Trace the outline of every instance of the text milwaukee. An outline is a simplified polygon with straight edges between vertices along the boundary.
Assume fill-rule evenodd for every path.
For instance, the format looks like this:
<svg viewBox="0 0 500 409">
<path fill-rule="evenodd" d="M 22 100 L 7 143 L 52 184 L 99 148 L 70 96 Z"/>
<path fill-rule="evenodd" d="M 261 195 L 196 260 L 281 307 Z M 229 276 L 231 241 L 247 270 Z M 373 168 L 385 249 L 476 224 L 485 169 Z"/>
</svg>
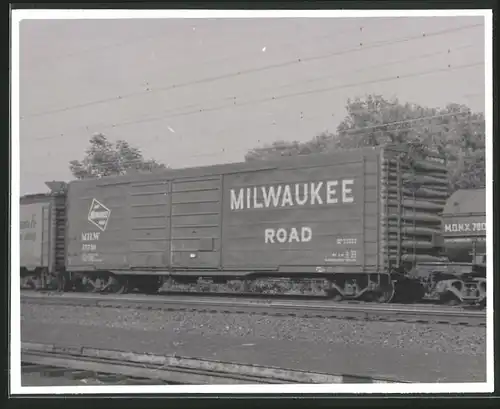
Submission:
<svg viewBox="0 0 500 409">
<path fill-rule="evenodd" d="M 335 180 L 305 183 L 287 184 L 272 186 L 249 187 L 237 189 L 230 189 L 230 206 L 231 210 L 255 209 L 315 205 L 346 203 L 354 203 L 353 189 L 354 179 L 345 179 L 343 180 Z"/>
</svg>

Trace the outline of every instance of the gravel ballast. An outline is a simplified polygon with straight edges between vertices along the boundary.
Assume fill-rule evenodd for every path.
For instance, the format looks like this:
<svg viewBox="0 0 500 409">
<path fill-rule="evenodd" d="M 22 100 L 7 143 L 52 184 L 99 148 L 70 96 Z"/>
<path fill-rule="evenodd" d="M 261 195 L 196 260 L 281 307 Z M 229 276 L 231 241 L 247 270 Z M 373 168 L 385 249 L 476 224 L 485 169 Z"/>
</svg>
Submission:
<svg viewBox="0 0 500 409">
<path fill-rule="evenodd" d="M 174 353 L 180 355 L 232 359 L 240 362 L 275 365 L 294 369 L 315 370 L 333 373 L 341 372 L 359 375 L 376 374 L 420 382 L 443 381 L 468 382 L 485 380 L 486 362 L 485 353 L 486 345 L 484 328 L 406 323 L 368 322 L 313 318 L 277 317 L 257 315 L 126 309 L 89 307 L 38 305 L 23 303 L 21 308 L 22 340 L 26 342 L 49 342 L 117 349 L 133 349 L 137 352 Z"/>
</svg>

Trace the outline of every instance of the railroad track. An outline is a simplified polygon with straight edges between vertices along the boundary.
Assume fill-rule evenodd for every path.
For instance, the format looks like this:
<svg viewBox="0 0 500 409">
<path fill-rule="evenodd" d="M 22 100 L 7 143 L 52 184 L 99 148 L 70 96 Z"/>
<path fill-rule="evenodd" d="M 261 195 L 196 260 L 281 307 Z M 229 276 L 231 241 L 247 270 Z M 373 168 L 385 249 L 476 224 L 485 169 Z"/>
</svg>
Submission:
<svg viewBox="0 0 500 409">
<path fill-rule="evenodd" d="M 47 382 L 51 386 L 68 386 L 68 383 L 74 386 L 91 385 L 106 385 L 110 386 L 117 385 L 163 385 L 174 384 L 168 382 L 140 377 L 111 373 L 105 371 L 91 370 L 73 369 L 73 362 L 67 361 L 52 360 L 52 365 L 40 364 L 32 364 L 34 354 L 24 354 L 25 361 L 21 363 L 22 382 L 22 386 L 47 386 Z M 46 355 L 37 354 L 36 362 L 42 357 L 46 357 Z M 33 379 L 33 375 L 39 376 Z M 46 361 L 50 358 L 43 358 Z"/>
<path fill-rule="evenodd" d="M 152 310 L 191 311 L 213 313 L 233 313 L 312 318 L 332 318 L 371 321 L 381 321 L 432 324 L 447 324 L 473 326 L 486 326 L 486 315 L 484 311 L 472 311 L 457 307 L 446 307 L 422 304 L 414 305 L 380 304 L 354 304 L 338 303 L 322 300 L 272 300 L 210 297 L 196 298 L 181 296 L 148 296 L 131 294 L 123 295 L 117 295 L 61 293 L 39 293 L 38 292 L 21 292 L 21 302 L 33 304 L 88 306 L 107 308 L 126 308 Z"/>
<path fill-rule="evenodd" d="M 177 356 L 172 355 L 166 356 L 82 347 L 62 346 L 34 343 L 22 343 L 21 349 L 22 373 L 36 373 L 52 377 L 56 376 L 69 378 L 73 380 L 90 379 L 99 383 L 130 385 L 187 384 L 285 384 L 289 383 L 312 384 L 367 383 L 407 383 L 401 380 L 345 374 L 333 374 L 312 372 L 265 366 Z"/>
</svg>

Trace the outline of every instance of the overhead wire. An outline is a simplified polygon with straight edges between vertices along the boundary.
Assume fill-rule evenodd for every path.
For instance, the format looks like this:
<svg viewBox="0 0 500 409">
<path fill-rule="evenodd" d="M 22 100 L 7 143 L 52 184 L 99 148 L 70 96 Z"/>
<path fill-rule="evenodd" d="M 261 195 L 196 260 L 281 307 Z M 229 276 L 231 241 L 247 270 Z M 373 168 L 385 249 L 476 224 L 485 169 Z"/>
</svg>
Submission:
<svg viewBox="0 0 500 409">
<path fill-rule="evenodd" d="M 38 69 L 42 66 L 46 65 L 47 62 L 60 63 L 62 60 L 85 54 L 98 53 L 112 49 L 126 46 L 155 38 L 160 38 L 165 36 L 165 34 L 159 35 L 151 35 L 143 36 L 127 41 L 122 41 L 117 43 L 109 44 L 97 47 L 89 47 L 79 52 L 73 52 L 57 55 L 51 58 L 46 58 L 41 60 L 29 61 L 23 63 L 27 65 L 34 64 L 28 69 L 23 68 L 22 71 L 30 71 L 33 69 Z M 362 31 L 365 26 L 357 26 L 342 30 L 337 31 L 333 33 L 316 36 L 308 37 L 308 41 L 331 37 L 333 35 L 337 36 L 356 31 Z M 215 62 L 221 62 L 236 58 L 234 53 L 233 53 L 222 58 L 214 58 L 201 61 L 200 64 L 211 64 Z M 275 44 L 272 47 L 280 47 L 295 44 L 295 41 L 288 41 Z M 393 20 L 399 17 L 389 18 L 386 20 Z"/>
<path fill-rule="evenodd" d="M 113 97 L 106 98 L 73 105 L 62 108 L 54 109 L 26 115 L 22 116 L 22 120 L 38 117 L 79 109 L 104 103 L 132 98 L 146 94 L 182 88 L 189 86 L 209 83 L 221 80 L 265 71 L 273 69 L 288 67 L 288 66 L 305 62 L 321 60 L 337 56 L 395 44 L 404 43 L 421 39 L 428 38 L 478 27 L 482 27 L 482 24 L 470 24 L 433 32 L 399 38 L 400 39 L 381 41 L 365 45 L 361 43 L 359 47 L 322 54 L 314 56 L 298 58 L 278 63 L 240 70 L 235 72 L 193 80 L 177 84 L 168 85 L 142 91 L 138 91 Z"/>
<path fill-rule="evenodd" d="M 351 134 L 385 133 L 390 132 L 406 132 L 412 130 L 425 128 L 425 124 L 416 126 L 392 129 L 383 129 L 377 130 L 377 128 L 385 128 L 397 125 L 401 125 L 424 120 L 431 120 L 440 118 L 466 115 L 470 115 L 471 111 L 459 111 L 433 115 L 406 119 L 406 120 L 395 121 L 362 127 L 341 132 L 342 135 Z M 185 156 L 185 158 L 194 158 L 215 156 L 230 152 L 224 149 L 208 153 L 196 154 Z M 248 152 L 253 149 L 266 148 L 266 145 L 253 148 L 245 148 L 229 151 L 232 153 L 237 152 Z M 434 130 L 449 126 L 449 124 L 429 124 Z M 134 161 L 127 161 L 121 163 L 124 165 L 139 163 L 143 163 L 143 161 L 148 159 L 142 159 Z M 464 123 L 468 125 L 485 123 L 484 121 L 478 120 L 472 120 Z M 99 166 L 113 165 L 118 163 L 114 160 L 112 161 L 102 162 Z M 308 142 L 309 141 L 304 141 L 301 143 Z"/>
<path fill-rule="evenodd" d="M 360 113 L 369 113 L 392 114 L 397 113 L 398 105 L 392 103 L 382 108 L 373 108 L 349 109 L 347 113 L 349 115 Z M 470 116 L 478 114 L 469 110 L 466 111 L 442 113 L 432 115 L 423 115 L 419 117 L 410 118 L 406 118 L 402 123 L 425 119 L 430 120 L 437 118 L 460 116 L 467 114 Z M 238 122 L 238 125 L 228 126 L 216 130 L 217 136 L 220 137 L 228 132 L 236 133 L 245 127 L 245 122 Z M 315 120 L 323 120 L 331 116 L 322 114 L 311 116 L 301 111 L 299 123 L 309 122 Z M 256 126 L 256 122 L 252 118 L 252 129 L 255 131 L 268 127 L 275 128 L 276 131 L 279 131 L 281 122 L 273 120 L 272 124 L 267 122 L 263 124 Z M 158 142 L 161 137 L 157 135 L 153 137 L 142 138 L 140 143 L 144 143 Z M 421 108 L 422 112 L 428 112 L 431 108 L 420 107 L 416 106 L 415 108 Z M 164 143 L 170 143 L 178 138 L 174 135 L 169 135 L 174 139 L 170 139 Z M 356 130 L 344 131 L 343 134 L 356 133 L 360 128 Z M 382 127 L 387 125 L 382 123 L 373 126 L 376 127 Z M 287 118 L 285 122 L 289 123 L 291 119 Z M 325 128 L 323 131 L 317 131 L 317 133 L 325 132 Z M 393 125 L 394 121 L 388 124 Z M 258 139 L 257 143 L 262 142 Z M 367 126 L 362 129 L 368 129 Z M 181 133 L 180 137 L 183 138 Z M 49 155 L 54 152 L 53 150 Z"/>
<path fill-rule="evenodd" d="M 477 115 L 477 113 L 473 113 L 470 109 L 465 111 L 441 113 L 430 115 L 423 115 L 419 117 L 407 118 L 401 121 L 402 124 L 408 122 L 420 120 L 429 120 L 446 117 L 461 116 L 467 114 L 470 116 Z M 349 115 L 360 113 L 371 113 L 392 114 L 397 112 L 398 105 L 391 104 L 382 108 L 373 108 L 349 109 L 347 113 Z M 234 133 L 245 127 L 245 123 L 240 122 L 235 126 L 227 126 L 221 129 L 216 130 L 218 137 L 230 132 Z M 252 129 L 256 130 L 268 127 L 272 127 L 279 131 L 281 121 L 273 121 L 273 124 L 267 123 L 257 126 L 256 125 L 255 120 L 252 119 Z M 299 121 L 301 123 L 324 119 L 330 115 L 318 115 L 310 116 L 302 113 L 301 117 Z M 158 142 L 160 136 L 141 138 L 142 143 Z M 359 132 L 360 129 L 367 129 L 370 127 L 364 127 L 353 130 L 343 131 L 342 134 L 347 134 Z M 373 128 L 387 126 L 396 124 L 391 122 L 374 125 Z M 431 109 L 428 108 L 421 107 L 423 113 Z M 175 140 L 177 136 L 171 135 Z M 288 118 L 284 121 L 291 122 Z M 322 131 L 316 131 L 319 133 L 326 131 Z M 259 139 L 257 143 L 261 142 Z M 172 138 L 168 141 L 171 142 Z"/>
<path fill-rule="evenodd" d="M 260 146 L 262 147 L 257 147 L 249 149 L 242 148 L 234 150 L 226 151 L 227 150 L 221 151 L 213 151 L 215 152 L 204 154 L 206 153 L 199 154 L 189 155 L 189 158 L 195 158 L 209 156 L 207 157 L 220 155 L 221 153 L 228 152 L 234 153 L 235 152 L 243 152 L 248 153 L 254 149 L 258 150 L 259 148 L 264 150 L 273 147 L 271 146 Z M 394 132 L 399 131 L 404 132 L 412 130 L 416 130 L 423 129 L 419 126 L 411 127 L 393 130 L 375 130 L 370 133 L 379 133 L 383 134 L 389 132 Z M 447 127 L 447 124 L 438 124 L 433 126 L 436 128 Z M 478 123 L 478 124 L 483 122 L 475 120 L 468 123 L 471 124 Z M 299 141 L 299 143 L 306 143 L 310 141 Z"/>
<path fill-rule="evenodd" d="M 412 62 L 440 55 L 448 55 L 454 52 L 475 46 L 469 43 L 455 47 L 430 53 L 423 54 L 402 59 L 389 61 L 383 63 L 366 66 L 353 70 L 337 71 L 328 75 L 309 79 L 302 81 L 293 81 L 279 86 L 267 87 L 259 89 L 258 92 L 274 91 L 285 88 L 300 86 L 304 84 L 335 78 L 337 79 L 344 74 L 350 74 L 399 64 L 403 63 Z M 122 126 L 126 126 L 126 123 L 118 124 L 104 124 L 91 124 L 78 127 L 71 129 L 74 131 L 79 129 L 88 131 L 92 128 L 97 128 L 101 132 L 106 129 L 116 128 Z M 185 109 L 196 108 L 202 107 L 207 103 L 192 103 L 182 106 L 176 107 L 162 111 L 161 114 L 168 114 Z M 221 98 L 207 102 L 230 101 L 237 104 L 238 98 L 234 95 Z M 133 119 L 132 124 L 136 121 L 152 119 L 154 120 L 157 116 Z"/>
<path fill-rule="evenodd" d="M 436 119 L 442 117 L 452 116 L 459 115 L 467 113 L 472 114 L 471 110 L 464 112 L 455 112 L 442 114 L 442 113 L 432 116 L 428 116 L 406 119 L 400 123 L 404 123 L 410 121 L 414 121 L 422 119 Z M 385 112 L 379 108 L 370 109 L 369 107 L 364 109 L 354 110 L 350 110 L 346 113 L 349 115 L 358 113 Z M 239 126 L 231 127 L 225 127 L 222 131 L 218 130 L 217 133 L 219 135 L 227 129 L 225 128 L 231 128 L 231 130 L 236 131 L 242 127 L 240 123 Z M 397 105 L 391 105 L 385 108 L 389 113 L 394 111 L 392 110 L 397 107 Z M 151 142 L 153 138 L 145 137 L 140 142 Z M 379 125 L 374 125 L 374 127 L 385 126 L 384 124 L 377 124 Z M 320 116 L 315 116 L 313 119 L 322 117 Z M 312 119 L 310 118 L 305 120 L 308 121 Z M 366 127 L 362 129 L 367 129 Z"/>
<path fill-rule="evenodd" d="M 238 154 L 244 153 L 242 154 L 250 153 L 254 149 L 265 148 L 271 148 L 268 146 L 262 146 L 264 147 L 249 148 L 251 149 L 244 148 L 230 149 L 228 150 L 224 148 L 219 150 L 206 153 L 196 154 L 186 156 L 186 158 L 191 158 L 216 157 L 228 153 L 233 154 L 240 153 Z M 153 159 L 139 159 L 141 160 L 119 161 L 105 161 L 98 165 L 89 165 L 85 166 L 86 169 L 91 170 L 95 170 L 101 167 L 111 165 L 115 165 L 119 164 L 123 166 L 131 165 L 136 164 L 143 164 L 144 162 Z M 402 129 L 401 131 L 419 130 L 422 127 L 416 126 Z M 233 163 L 244 162 L 244 157 L 239 160 L 224 163 Z M 439 124 L 434 126 L 435 128 L 439 128 L 447 126 L 447 124 Z M 383 130 L 376 131 L 371 132 L 373 133 L 384 133 L 389 131 Z M 481 123 L 483 121 L 472 121 L 468 124 Z M 301 143 L 306 143 L 309 141 L 298 142 Z M 208 165 L 199 165 L 202 166 L 211 166 L 207 164 Z M 156 162 L 160 164 L 162 162 L 156 161 Z M 177 169 L 176 167 L 171 169 Z M 189 166 L 189 168 L 193 166 Z"/>
<path fill-rule="evenodd" d="M 260 104 L 266 102 L 275 101 L 307 95 L 323 93 L 346 88 L 350 88 L 362 85 L 366 85 L 378 83 L 384 83 L 396 80 L 400 80 L 419 77 L 436 73 L 447 72 L 484 65 L 483 61 L 466 64 L 446 67 L 447 68 L 428 70 L 409 74 L 386 77 L 346 84 L 327 87 L 318 88 L 269 97 L 262 98 L 236 103 L 232 103 L 201 109 L 190 110 L 175 114 L 158 116 L 152 118 L 127 121 L 113 125 L 112 128 L 116 128 L 126 126 L 142 123 L 147 123 L 161 121 L 167 119 L 217 111 L 225 109 L 233 109 L 245 106 Z M 33 140 L 44 140 L 60 138 L 62 135 L 52 135 L 50 136 L 34 137 Z"/>
</svg>

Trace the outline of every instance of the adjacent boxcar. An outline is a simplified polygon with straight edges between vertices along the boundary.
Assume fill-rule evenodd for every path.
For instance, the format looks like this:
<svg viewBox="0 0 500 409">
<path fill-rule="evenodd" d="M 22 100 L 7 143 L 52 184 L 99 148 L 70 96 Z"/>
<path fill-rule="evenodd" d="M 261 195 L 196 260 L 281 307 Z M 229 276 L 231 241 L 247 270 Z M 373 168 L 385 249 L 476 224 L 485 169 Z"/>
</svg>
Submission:
<svg viewBox="0 0 500 409">
<path fill-rule="evenodd" d="M 284 159 L 279 161 L 232 164 L 175 170 L 165 170 L 149 174 L 137 173 L 94 180 L 73 181 L 68 186 L 67 269 L 82 276 L 82 286 L 123 289 L 124 277 L 144 287 L 154 286 L 155 276 L 239 277 L 244 276 L 322 276 L 330 280 L 332 293 L 341 298 L 375 297 L 380 301 L 389 301 L 394 294 L 393 269 L 420 261 L 439 261 L 440 246 L 441 214 L 447 195 L 447 170 L 443 159 L 436 154 L 402 145 L 362 149 Z"/>
<path fill-rule="evenodd" d="M 65 267 L 65 226 L 66 222 L 65 211 L 65 193 L 60 190 L 63 186 L 59 184 L 52 184 L 49 181 L 48 186 L 59 187 L 51 193 L 27 195 L 20 198 L 20 262 L 22 285 L 30 287 L 45 287 L 55 283 L 53 279 L 59 271 L 63 271 Z"/>
<path fill-rule="evenodd" d="M 443 234 L 446 252 L 450 260 L 458 262 L 483 262 L 486 251 L 486 193 L 484 189 L 477 189 L 459 190 L 452 194 L 448 200 L 443 211 Z"/>
</svg>

